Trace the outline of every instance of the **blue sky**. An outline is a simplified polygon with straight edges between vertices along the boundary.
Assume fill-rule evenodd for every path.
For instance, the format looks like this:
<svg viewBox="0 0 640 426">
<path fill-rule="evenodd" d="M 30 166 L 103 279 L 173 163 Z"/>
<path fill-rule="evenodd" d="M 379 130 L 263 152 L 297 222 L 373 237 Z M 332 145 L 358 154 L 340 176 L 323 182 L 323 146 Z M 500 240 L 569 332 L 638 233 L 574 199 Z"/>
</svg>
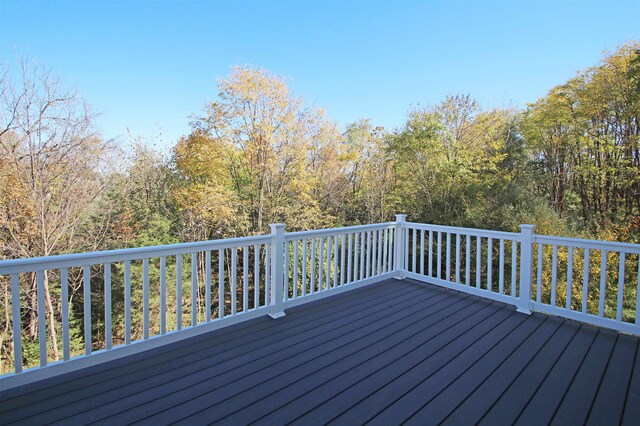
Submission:
<svg viewBox="0 0 640 426">
<path fill-rule="evenodd" d="M 180 135 L 188 133 L 189 115 L 200 112 L 205 102 L 216 97 L 215 79 L 226 76 L 233 65 L 256 65 L 290 78 L 292 90 L 306 101 L 326 110 L 329 117 L 342 125 L 364 117 L 391 130 L 402 125 L 410 106 L 435 104 L 448 94 L 469 93 L 485 107 L 523 107 L 575 74 L 576 70 L 597 64 L 604 50 L 611 50 L 629 39 L 640 39 L 640 1 L 511 1 L 447 1 L 299 1 L 295 2 L 207 1 L 53 1 L 45 2 L 0 0 L 0 62 L 14 64 L 17 53 L 52 68 L 68 83 L 76 86 L 95 111 L 102 113 L 97 123 L 103 135 L 128 143 L 127 128 L 135 135 L 153 136 L 162 133 L 160 146 L 170 147 Z"/>
</svg>

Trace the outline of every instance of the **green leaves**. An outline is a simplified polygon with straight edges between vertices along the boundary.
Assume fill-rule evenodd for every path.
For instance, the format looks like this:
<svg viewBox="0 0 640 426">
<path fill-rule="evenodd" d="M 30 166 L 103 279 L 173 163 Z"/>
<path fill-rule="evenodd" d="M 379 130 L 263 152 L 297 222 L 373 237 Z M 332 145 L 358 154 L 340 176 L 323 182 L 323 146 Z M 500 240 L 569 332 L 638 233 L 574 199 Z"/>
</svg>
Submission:
<svg viewBox="0 0 640 426">
<path fill-rule="evenodd" d="M 606 54 L 599 65 L 580 72 L 578 76 L 551 90 L 548 95 L 529 107 L 524 114 L 522 131 L 537 169 L 536 180 L 556 211 L 575 228 L 595 232 L 640 214 L 637 195 L 640 188 L 637 183 L 640 172 L 638 144 L 640 137 L 640 97 L 634 86 L 638 60 L 638 43 L 626 43 L 615 52 Z"/>
<path fill-rule="evenodd" d="M 636 49 L 634 52 L 635 56 L 633 58 L 630 62 L 629 69 L 627 73 L 628 78 L 635 84 L 637 94 L 640 94 L 640 49 Z"/>
</svg>

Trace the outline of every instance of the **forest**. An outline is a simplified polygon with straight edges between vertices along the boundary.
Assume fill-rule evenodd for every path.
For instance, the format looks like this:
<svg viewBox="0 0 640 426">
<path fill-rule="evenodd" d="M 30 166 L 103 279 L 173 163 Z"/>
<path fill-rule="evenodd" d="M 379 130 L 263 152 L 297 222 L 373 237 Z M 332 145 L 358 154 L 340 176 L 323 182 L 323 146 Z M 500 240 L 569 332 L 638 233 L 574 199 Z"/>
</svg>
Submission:
<svg viewBox="0 0 640 426">
<path fill-rule="evenodd" d="M 257 67 L 234 67 L 228 76 L 220 78 L 206 106 L 191 116 L 190 133 L 176 141 L 168 154 L 156 148 L 153 141 L 137 137 L 129 148 L 101 137 L 88 102 L 46 68 L 24 61 L 18 73 L 0 73 L 0 259 L 11 259 L 266 234 L 270 223 L 285 223 L 289 231 L 392 221 L 395 213 L 406 213 L 410 221 L 517 232 L 519 224 L 535 224 L 537 233 L 638 243 L 640 239 L 640 41 L 631 41 L 603 55 L 599 63 L 577 72 L 574 77 L 552 88 L 543 97 L 521 109 L 485 109 L 469 94 L 451 94 L 432 106 L 411 108 L 402 127 L 387 130 L 368 118 L 339 127 L 323 111 L 290 91 L 286 79 Z M 38 363 L 36 278 L 24 277 L 20 282 L 25 309 L 22 313 L 25 365 Z M 12 371 L 10 279 L 0 275 L 0 370 Z M 46 276 L 46 317 L 52 337 L 51 358 L 60 359 L 58 344 L 61 295 L 54 276 Z M 72 345 L 77 353 L 82 345 L 82 277 L 70 275 Z M 92 284 L 96 303 L 100 303 L 102 287 Z M 122 299 L 122 284 L 114 286 L 114 299 Z M 114 345 L 125 339 L 114 327 Z M 158 268 L 154 262 L 149 273 L 157 280 Z M 133 265 L 132 275 L 140 276 L 142 266 Z M 134 336 L 142 334 L 138 321 L 134 325 Z M 94 333 L 99 339 L 101 327 L 98 322 Z M 175 263 L 166 266 L 175 274 Z"/>
</svg>

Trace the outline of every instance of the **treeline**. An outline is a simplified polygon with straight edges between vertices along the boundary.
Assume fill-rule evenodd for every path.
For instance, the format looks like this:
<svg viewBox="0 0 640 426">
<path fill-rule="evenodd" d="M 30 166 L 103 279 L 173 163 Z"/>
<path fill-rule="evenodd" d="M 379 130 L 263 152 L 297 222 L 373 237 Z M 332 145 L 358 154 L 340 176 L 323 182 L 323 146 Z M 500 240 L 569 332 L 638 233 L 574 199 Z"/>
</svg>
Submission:
<svg viewBox="0 0 640 426">
<path fill-rule="evenodd" d="M 366 119 L 348 125 L 343 132 L 316 107 L 308 106 L 288 89 L 285 80 L 262 69 L 238 67 L 218 83 L 216 98 L 191 120 L 192 133 L 178 140 L 167 157 L 142 140 L 136 142 L 129 157 L 95 131 L 95 117 L 82 99 L 43 69 L 23 63 L 20 79 L 11 79 L 7 71 L 0 80 L 0 232 L 3 259 L 172 243 L 268 233 L 268 223 L 285 222 L 289 231 L 393 220 L 394 213 L 407 213 L 411 221 L 514 231 L 523 223 L 537 224 L 538 232 L 638 242 L 640 228 L 640 42 L 631 42 L 604 56 L 599 64 L 583 71 L 523 110 L 485 110 L 469 95 L 448 96 L 437 105 L 411 110 L 403 127 L 390 131 Z M 37 342 L 37 303 L 35 278 L 22 280 L 24 339 Z M 7 277 L 1 277 L 0 342 L 4 366 L 11 364 L 10 287 Z M 54 342 L 61 311 L 60 290 L 46 278 L 45 297 L 48 326 Z M 81 276 L 69 278 L 72 311 L 82 315 Z M 77 341 L 82 335 L 82 321 L 71 321 Z M 92 288 L 99 302 L 101 287 Z"/>
</svg>

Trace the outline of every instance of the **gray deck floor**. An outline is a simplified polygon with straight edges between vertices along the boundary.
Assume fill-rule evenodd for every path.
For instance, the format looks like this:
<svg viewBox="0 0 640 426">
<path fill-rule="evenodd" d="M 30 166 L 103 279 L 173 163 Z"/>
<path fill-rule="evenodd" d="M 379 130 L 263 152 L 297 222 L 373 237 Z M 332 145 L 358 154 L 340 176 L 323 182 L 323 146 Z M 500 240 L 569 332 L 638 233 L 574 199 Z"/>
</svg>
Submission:
<svg viewBox="0 0 640 426">
<path fill-rule="evenodd" d="M 640 420 L 640 362 L 637 338 L 545 315 L 523 315 L 504 304 L 408 280 L 390 280 L 287 310 L 287 316 L 277 320 L 260 318 L 140 354 L 10 391 L 0 392 L 0 423 L 54 423 L 75 424 L 93 422 L 112 424 L 139 422 L 156 425 L 177 422 L 185 424 L 219 423 L 224 424 L 366 424 L 494 424 L 638 424 Z"/>
</svg>

